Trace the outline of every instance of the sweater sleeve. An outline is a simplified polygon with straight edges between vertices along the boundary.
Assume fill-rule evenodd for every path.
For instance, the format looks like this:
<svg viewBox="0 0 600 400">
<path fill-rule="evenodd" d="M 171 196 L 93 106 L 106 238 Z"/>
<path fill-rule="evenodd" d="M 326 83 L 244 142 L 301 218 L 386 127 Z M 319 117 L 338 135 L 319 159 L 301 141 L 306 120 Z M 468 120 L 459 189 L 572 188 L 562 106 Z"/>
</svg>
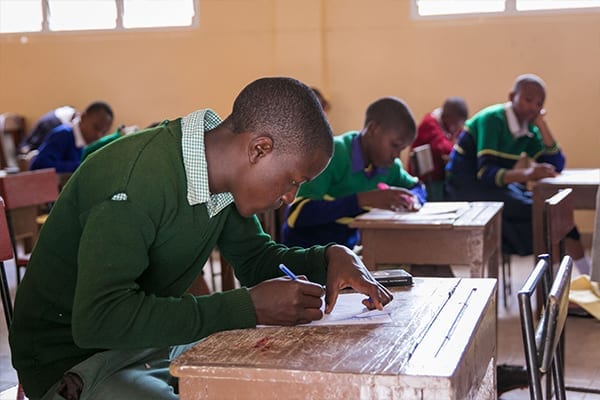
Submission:
<svg viewBox="0 0 600 400">
<path fill-rule="evenodd" d="M 36 156 L 31 165 L 32 170 L 47 168 L 55 168 L 56 172 L 61 173 L 66 173 L 75 171 L 80 163 L 80 156 L 72 159 L 71 153 L 76 151 L 73 134 L 71 130 L 66 128 L 61 127 L 53 131 L 44 141 L 40 147 L 38 155 Z"/>
<path fill-rule="evenodd" d="M 497 161 L 497 153 L 500 146 L 499 141 L 500 135 L 504 128 L 503 123 L 500 119 L 493 116 L 480 117 L 474 122 L 477 125 L 475 130 L 476 134 L 475 140 L 477 144 L 477 179 L 487 186 L 503 186 L 503 176 L 506 171 Z"/>
<path fill-rule="evenodd" d="M 325 254 L 326 246 L 314 246 L 306 249 L 298 247 L 289 248 L 284 245 L 272 241 L 268 235 L 264 233 L 256 217 L 248 218 L 242 217 L 236 210 L 232 210 L 227 220 L 222 233 L 218 241 L 218 246 L 225 259 L 232 264 L 238 279 L 243 286 L 252 286 L 265 280 L 281 276 L 282 274 L 278 266 L 283 263 L 296 273 L 305 275 L 312 281 L 325 284 L 326 278 L 326 263 Z"/>
<path fill-rule="evenodd" d="M 86 215 L 81 217 L 83 228 L 79 249 L 77 279 L 73 305 L 72 330 L 74 339 L 78 346 L 85 348 L 130 348 L 153 347 L 190 343 L 217 331 L 256 326 L 255 313 L 249 294 L 245 288 L 201 297 L 186 295 L 178 297 L 162 296 L 145 292 L 138 283 L 140 277 L 149 266 L 149 251 L 155 238 L 156 227 L 149 216 L 128 201 L 117 201 L 109 200 L 97 205 Z"/>
</svg>

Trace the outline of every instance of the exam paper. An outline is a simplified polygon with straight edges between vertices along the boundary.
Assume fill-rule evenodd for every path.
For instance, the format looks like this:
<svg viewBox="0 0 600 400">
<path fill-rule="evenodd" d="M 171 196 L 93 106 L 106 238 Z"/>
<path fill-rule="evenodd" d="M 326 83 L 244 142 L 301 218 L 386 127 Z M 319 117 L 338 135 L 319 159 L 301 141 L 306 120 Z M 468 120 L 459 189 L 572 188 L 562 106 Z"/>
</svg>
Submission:
<svg viewBox="0 0 600 400">
<path fill-rule="evenodd" d="M 314 321 L 309 324 L 305 324 L 306 326 L 321 325 L 345 325 L 368 324 L 379 324 L 392 322 L 389 305 L 382 310 L 369 310 L 362 304 L 362 300 L 366 298 L 365 294 L 357 293 L 344 293 L 339 295 L 335 306 L 333 310 L 330 314 L 325 314 L 321 320 Z"/>
<path fill-rule="evenodd" d="M 356 220 L 390 220 L 407 222 L 416 221 L 435 221 L 454 220 L 470 205 L 466 202 L 433 202 L 424 204 L 420 210 L 416 212 L 399 212 L 388 210 L 374 208 L 367 213 L 357 216 Z"/>
<path fill-rule="evenodd" d="M 366 298 L 365 294 L 357 293 L 341 293 L 338 298 L 333 310 L 330 314 L 325 314 L 321 320 L 312 321 L 311 323 L 299 325 L 300 326 L 337 325 L 379 324 L 388 323 L 392 322 L 391 315 L 390 303 L 382 310 L 369 310 L 362 304 L 362 300 Z M 273 327 L 271 325 L 257 325 L 257 328 Z M 323 300 L 322 312 L 325 306 Z"/>
</svg>

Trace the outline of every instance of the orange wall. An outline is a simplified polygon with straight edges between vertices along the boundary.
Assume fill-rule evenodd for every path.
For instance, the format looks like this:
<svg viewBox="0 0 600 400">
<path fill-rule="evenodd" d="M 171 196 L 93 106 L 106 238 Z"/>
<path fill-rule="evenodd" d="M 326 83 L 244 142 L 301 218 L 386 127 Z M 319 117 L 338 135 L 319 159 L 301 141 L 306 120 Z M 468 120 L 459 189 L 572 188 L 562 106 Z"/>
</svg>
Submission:
<svg viewBox="0 0 600 400">
<path fill-rule="evenodd" d="M 168 31 L 31 34 L 23 44 L 19 35 L 0 37 L 0 110 L 23 113 L 31 125 L 39 115 L 56 106 L 69 103 L 81 108 L 94 99 L 104 99 L 114 107 L 117 123 L 144 125 L 156 120 L 178 116 L 208 105 L 224 116 L 229 112 L 233 98 L 246 83 L 263 75 L 290 75 L 323 89 L 332 104 L 330 119 L 335 132 L 361 128 L 365 106 L 379 96 L 395 95 L 406 99 L 418 119 L 442 102 L 447 95 L 465 96 L 472 112 L 491 103 L 504 101 L 513 80 L 519 73 L 536 72 L 545 79 L 549 88 L 546 106 L 551 127 L 567 154 L 569 167 L 598 167 L 600 111 L 600 12 L 429 20 L 412 20 L 409 0 L 302 0 L 200 0 L 200 23 L 198 28 Z"/>
</svg>

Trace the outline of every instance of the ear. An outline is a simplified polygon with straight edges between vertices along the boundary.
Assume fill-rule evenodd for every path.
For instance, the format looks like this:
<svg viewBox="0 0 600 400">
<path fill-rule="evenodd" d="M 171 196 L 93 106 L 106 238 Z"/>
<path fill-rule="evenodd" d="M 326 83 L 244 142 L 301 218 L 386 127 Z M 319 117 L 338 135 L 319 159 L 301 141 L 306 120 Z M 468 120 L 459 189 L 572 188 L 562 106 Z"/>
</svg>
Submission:
<svg viewBox="0 0 600 400">
<path fill-rule="evenodd" d="M 269 154 L 273 151 L 273 139 L 268 136 L 258 136 L 251 139 L 249 143 L 249 159 L 252 164 L 256 163 L 263 158 Z"/>
<path fill-rule="evenodd" d="M 513 102 L 513 100 L 516 94 L 514 91 L 512 91 L 510 92 L 508 97 L 511 102 Z"/>
</svg>

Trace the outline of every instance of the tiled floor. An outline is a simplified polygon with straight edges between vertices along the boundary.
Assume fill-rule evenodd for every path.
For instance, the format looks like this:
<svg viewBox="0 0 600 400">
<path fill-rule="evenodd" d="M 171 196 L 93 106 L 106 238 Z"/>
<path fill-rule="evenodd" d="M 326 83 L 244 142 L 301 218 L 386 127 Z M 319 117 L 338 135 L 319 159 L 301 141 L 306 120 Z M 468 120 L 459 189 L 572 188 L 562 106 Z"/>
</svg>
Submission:
<svg viewBox="0 0 600 400">
<path fill-rule="evenodd" d="M 566 329 L 566 378 L 568 386 L 574 386 L 592 388 L 600 391 L 600 321 L 588 318 L 569 317 Z M 534 261 L 533 257 L 513 257 L 512 266 L 512 277 L 513 295 L 510 300 L 508 309 L 504 309 L 501 296 L 499 299 L 498 318 L 498 363 L 524 364 L 519 317 L 516 297 L 516 293 L 523 283 L 532 268 Z M 16 374 L 10 363 L 10 351 L 8 346 L 6 324 L 1 320 L 0 327 L 0 392 L 15 386 L 17 381 Z M 501 400 L 514 400 L 529 399 L 529 393 L 527 389 L 511 391 L 502 395 Z M 567 395 L 569 400 L 600 400 L 600 394 L 591 394 L 569 391 Z M 0 393 L 0 400 L 15 399 L 15 392 L 13 388 L 10 393 Z M 8 262 L 7 269 L 9 280 L 14 283 L 14 265 Z M 458 277 L 468 277 L 468 269 L 454 268 L 454 272 Z M 209 286 L 213 286 L 208 270 L 206 275 Z"/>
</svg>

